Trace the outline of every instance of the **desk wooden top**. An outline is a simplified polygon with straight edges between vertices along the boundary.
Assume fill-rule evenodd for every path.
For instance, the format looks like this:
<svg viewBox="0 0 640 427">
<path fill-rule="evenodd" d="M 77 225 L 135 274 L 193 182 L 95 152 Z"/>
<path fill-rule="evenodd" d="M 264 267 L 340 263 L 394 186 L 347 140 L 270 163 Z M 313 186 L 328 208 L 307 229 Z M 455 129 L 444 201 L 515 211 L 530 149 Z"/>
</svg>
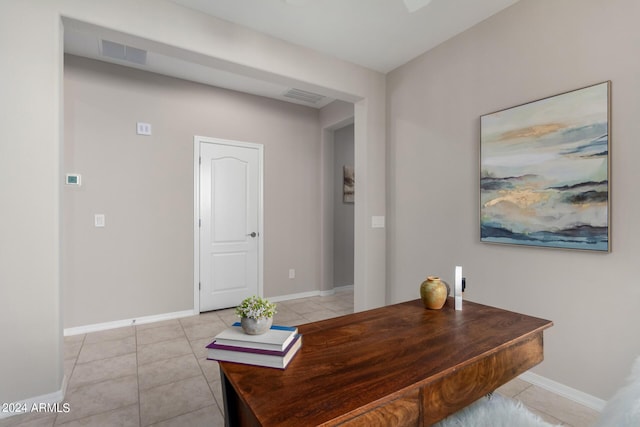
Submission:
<svg viewBox="0 0 640 427">
<path fill-rule="evenodd" d="M 261 425 L 319 425 L 345 419 L 345 414 L 356 415 L 392 400 L 408 390 L 433 383 L 471 364 L 534 336 L 541 337 L 542 331 L 553 325 L 550 321 L 465 301 L 462 311 L 455 311 L 451 297 L 442 310 L 426 310 L 420 300 L 416 300 L 299 326 L 303 339 L 302 348 L 285 370 L 281 370 L 229 363 L 220 363 L 221 369 L 239 396 L 249 406 Z M 531 361 L 523 360 L 523 370 L 529 369 Z"/>
</svg>

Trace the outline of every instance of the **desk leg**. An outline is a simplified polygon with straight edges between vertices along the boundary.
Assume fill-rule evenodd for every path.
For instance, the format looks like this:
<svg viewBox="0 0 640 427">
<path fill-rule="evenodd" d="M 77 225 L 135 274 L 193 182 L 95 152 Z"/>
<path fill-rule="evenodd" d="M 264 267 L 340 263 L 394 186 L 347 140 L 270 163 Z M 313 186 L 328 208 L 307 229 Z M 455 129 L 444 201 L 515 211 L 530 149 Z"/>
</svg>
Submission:
<svg viewBox="0 0 640 427">
<path fill-rule="evenodd" d="M 235 390 L 228 380 L 222 369 L 220 367 L 220 373 L 224 406 L 225 427 L 239 426 L 240 424 L 238 417 L 238 397 Z"/>
<path fill-rule="evenodd" d="M 224 408 L 225 427 L 238 427 L 242 426 L 253 427 L 260 427 L 261 425 L 255 417 L 253 413 L 245 403 L 239 396 L 221 368 L 220 373 L 223 396 Z"/>
</svg>

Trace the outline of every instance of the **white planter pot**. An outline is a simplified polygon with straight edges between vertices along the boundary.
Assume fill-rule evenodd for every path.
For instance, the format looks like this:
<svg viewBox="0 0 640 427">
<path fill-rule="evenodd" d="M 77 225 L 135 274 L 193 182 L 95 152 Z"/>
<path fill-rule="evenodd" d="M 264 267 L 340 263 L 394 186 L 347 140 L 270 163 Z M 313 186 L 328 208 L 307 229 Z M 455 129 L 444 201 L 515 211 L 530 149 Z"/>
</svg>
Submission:
<svg viewBox="0 0 640 427">
<path fill-rule="evenodd" d="M 264 333 L 268 331 L 272 325 L 273 321 L 273 318 L 261 318 L 257 319 L 251 318 L 241 318 L 241 325 L 245 333 L 251 335 L 259 335 Z"/>
</svg>

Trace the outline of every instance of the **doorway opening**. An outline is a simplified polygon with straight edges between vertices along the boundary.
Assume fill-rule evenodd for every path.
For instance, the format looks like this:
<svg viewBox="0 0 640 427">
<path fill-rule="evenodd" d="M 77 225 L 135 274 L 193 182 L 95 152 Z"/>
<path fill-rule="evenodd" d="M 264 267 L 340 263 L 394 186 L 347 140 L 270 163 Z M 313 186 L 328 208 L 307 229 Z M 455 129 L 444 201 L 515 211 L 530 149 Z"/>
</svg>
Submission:
<svg viewBox="0 0 640 427">
<path fill-rule="evenodd" d="M 334 199 L 333 212 L 333 288 L 340 288 L 354 285 L 354 226 L 355 200 L 353 190 L 353 177 L 355 157 L 354 148 L 354 124 L 352 123 L 334 131 L 333 170 L 334 183 L 333 188 Z"/>
</svg>

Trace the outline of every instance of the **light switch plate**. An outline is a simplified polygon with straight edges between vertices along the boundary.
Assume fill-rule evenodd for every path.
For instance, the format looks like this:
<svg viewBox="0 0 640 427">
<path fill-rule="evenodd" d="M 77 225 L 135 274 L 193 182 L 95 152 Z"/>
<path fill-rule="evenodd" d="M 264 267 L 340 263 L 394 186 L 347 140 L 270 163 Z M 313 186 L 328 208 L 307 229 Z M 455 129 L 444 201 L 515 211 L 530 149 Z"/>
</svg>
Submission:
<svg viewBox="0 0 640 427">
<path fill-rule="evenodd" d="M 151 135 L 152 133 L 151 128 L 151 124 L 142 122 L 137 122 L 137 134 L 140 135 Z"/>
</svg>

